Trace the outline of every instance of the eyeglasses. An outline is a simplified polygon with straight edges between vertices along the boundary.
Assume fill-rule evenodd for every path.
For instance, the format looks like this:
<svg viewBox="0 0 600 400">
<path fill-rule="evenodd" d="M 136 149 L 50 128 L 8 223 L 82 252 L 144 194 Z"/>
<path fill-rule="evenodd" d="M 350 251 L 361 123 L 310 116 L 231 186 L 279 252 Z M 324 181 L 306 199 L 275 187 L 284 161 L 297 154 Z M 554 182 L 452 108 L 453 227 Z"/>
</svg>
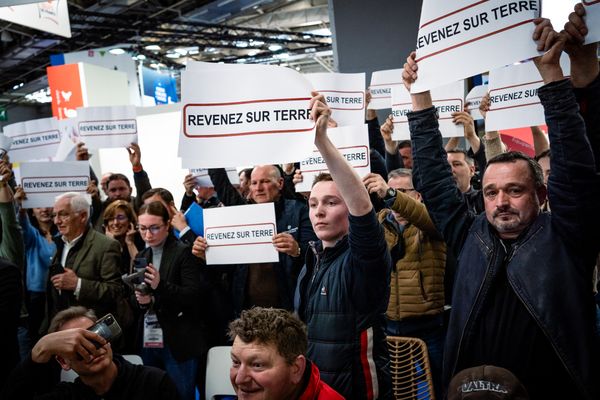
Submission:
<svg viewBox="0 0 600 400">
<path fill-rule="evenodd" d="M 106 222 L 116 221 L 121 222 L 128 220 L 128 218 L 126 215 L 122 214 L 118 214 L 111 218 L 106 218 L 105 221 Z"/>
<path fill-rule="evenodd" d="M 67 221 L 71 218 L 72 214 L 77 214 L 74 212 L 61 212 L 57 213 L 54 213 L 50 214 L 51 218 L 54 219 L 58 219 L 63 221 Z"/>
<path fill-rule="evenodd" d="M 137 227 L 140 233 L 140 234 L 144 235 L 145 233 L 149 231 L 152 235 L 156 235 L 161 229 L 161 228 L 165 226 L 166 225 L 153 225 L 149 227 L 145 227 L 145 226 L 140 225 Z"/>
<path fill-rule="evenodd" d="M 412 192 L 410 191 L 415 191 L 415 189 L 409 188 L 396 188 L 396 190 L 401 192 L 403 193 Z"/>
</svg>

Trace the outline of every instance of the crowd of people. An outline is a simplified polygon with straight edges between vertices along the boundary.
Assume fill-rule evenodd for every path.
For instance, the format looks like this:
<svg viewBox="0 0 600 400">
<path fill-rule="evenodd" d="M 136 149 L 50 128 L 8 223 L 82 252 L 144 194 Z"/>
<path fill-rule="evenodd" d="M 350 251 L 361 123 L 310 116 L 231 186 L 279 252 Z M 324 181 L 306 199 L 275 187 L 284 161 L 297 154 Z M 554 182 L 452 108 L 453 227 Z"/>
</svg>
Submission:
<svg viewBox="0 0 600 400">
<path fill-rule="evenodd" d="M 52 208 L 22 209 L 27 193 L 15 184 L 8 156 L 0 161 L 0 212 L 2 226 L 0 248 L 0 313 L 3 323 L 0 335 L 7 347 L 0 368 L 0 391 L 5 399 L 195 398 L 196 390 L 204 397 L 207 352 L 211 346 L 232 345 L 230 379 L 239 399 L 394 399 L 386 336 L 417 337 L 426 343 L 435 397 L 457 399 L 475 392 L 535 399 L 600 399 L 600 337 L 596 271 L 600 257 L 600 241 L 594 232 L 600 222 L 600 73 L 596 44 L 583 44 L 587 32 L 582 4 L 578 4 L 561 34 L 546 19 L 536 19 L 533 37 L 543 54 L 533 60 L 545 83 L 537 92 L 544 108 L 548 135 L 533 127 L 536 158 L 507 150 L 497 131 L 479 137 L 469 112 L 454 113 L 454 123 L 463 125 L 468 151 L 457 147 L 458 140 L 443 141 L 429 91 L 411 95 L 413 113 L 408 114 L 411 141 L 393 142 L 391 115 L 380 127 L 375 112 L 367 112 L 373 172 L 360 178 L 327 136 L 331 112 L 323 95 L 313 91 L 309 113 L 316 126 L 315 144 L 330 170 L 315 177 L 310 193 L 297 193 L 294 185 L 304 179 L 298 165 L 260 165 L 240 171 L 239 184 L 231 184 L 225 169 L 208 170 L 214 187 L 198 187 L 192 174 L 184 179 L 185 192 L 179 208 L 168 189 L 153 188 L 141 162 L 141 148 L 135 143 L 128 148 L 137 196 L 133 197 L 131 183 L 123 173 L 106 173 L 98 180 L 92 170 L 89 197 L 76 193 L 60 194 Z M 276 262 L 206 266 L 207 241 L 191 229 L 183 212 L 195 202 L 203 208 L 274 203 L 277 231 L 271 240 L 279 256 Z M 88 329 L 109 312 L 118 322 L 123 334 L 110 341 Z M 418 79 L 418 64 L 412 52 L 404 65 L 402 80 L 407 89 Z M 81 377 L 74 383 L 59 383 L 59 369 L 73 369 Z M 558 61 L 564 51 L 570 58 L 571 74 L 566 78 Z M 140 355 L 144 365 L 133 365 L 114 353 Z M 78 160 L 90 159 L 84 143 L 77 147 Z M 484 117 L 490 102 L 485 98 L 480 109 Z"/>
</svg>

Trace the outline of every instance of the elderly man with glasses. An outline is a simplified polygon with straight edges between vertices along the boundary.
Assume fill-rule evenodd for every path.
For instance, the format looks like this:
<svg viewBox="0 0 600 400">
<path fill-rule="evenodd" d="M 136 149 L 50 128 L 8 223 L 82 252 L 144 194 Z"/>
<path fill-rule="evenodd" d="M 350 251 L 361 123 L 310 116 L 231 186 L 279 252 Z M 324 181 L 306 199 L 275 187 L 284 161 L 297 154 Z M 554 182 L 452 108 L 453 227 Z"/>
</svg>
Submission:
<svg viewBox="0 0 600 400">
<path fill-rule="evenodd" d="M 89 223 L 90 207 L 88 199 L 81 193 L 68 192 L 57 197 L 53 209 L 53 217 L 60 234 L 55 240 L 57 244 L 57 252 L 54 257 L 50 269 L 50 284 L 48 300 L 49 321 L 57 312 L 74 305 L 80 305 L 93 309 L 100 315 L 116 311 L 117 300 L 121 297 L 122 285 L 119 272 L 120 246 L 118 242 L 92 229 Z"/>
</svg>

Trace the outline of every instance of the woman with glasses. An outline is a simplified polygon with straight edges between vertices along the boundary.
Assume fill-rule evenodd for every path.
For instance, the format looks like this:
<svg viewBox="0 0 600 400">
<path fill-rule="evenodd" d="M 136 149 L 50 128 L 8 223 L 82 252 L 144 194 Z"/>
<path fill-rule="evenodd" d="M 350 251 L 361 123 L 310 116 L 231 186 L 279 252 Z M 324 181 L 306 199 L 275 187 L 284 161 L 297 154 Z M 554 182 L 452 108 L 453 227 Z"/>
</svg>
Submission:
<svg viewBox="0 0 600 400">
<path fill-rule="evenodd" d="M 202 311 L 208 309 L 207 294 L 210 288 L 197 258 L 192 255 L 190 247 L 175 238 L 171 232 L 169 212 L 161 202 L 152 202 L 141 206 L 138 218 L 138 230 L 147 247 L 138 254 L 137 258 L 145 260 L 147 264 L 145 276 L 146 288 L 136 289 L 135 294 L 138 303 L 145 312 L 141 320 L 138 335 L 142 340 L 141 353 L 144 364 L 165 369 L 176 385 L 184 400 L 195 399 L 195 381 L 200 359 L 207 351 L 205 318 Z"/>
<path fill-rule="evenodd" d="M 27 209 L 19 208 L 18 219 L 23 231 L 23 236 L 26 253 L 26 271 L 25 275 L 26 293 L 26 304 L 29 316 L 28 321 L 29 336 L 33 343 L 39 339 L 39 330 L 45 314 L 46 302 L 46 293 L 49 267 L 56 250 L 56 245 L 52 238 L 58 231 L 53 221 L 52 207 Z M 24 190 L 18 186 L 14 196 L 19 206 L 26 197 Z"/>
<path fill-rule="evenodd" d="M 104 222 L 103 226 L 105 235 L 116 240 L 121 244 L 122 252 L 120 268 L 121 268 L 121 274 L 130 274 L 132 270 L 132 261 L 141 249 L 145 247 L 144 242 L 136 229 L 137 219 L 134 209 L 129 202 L 122 200 L 116 200 L 107 206 L 104 213 Z"/>
</svg>

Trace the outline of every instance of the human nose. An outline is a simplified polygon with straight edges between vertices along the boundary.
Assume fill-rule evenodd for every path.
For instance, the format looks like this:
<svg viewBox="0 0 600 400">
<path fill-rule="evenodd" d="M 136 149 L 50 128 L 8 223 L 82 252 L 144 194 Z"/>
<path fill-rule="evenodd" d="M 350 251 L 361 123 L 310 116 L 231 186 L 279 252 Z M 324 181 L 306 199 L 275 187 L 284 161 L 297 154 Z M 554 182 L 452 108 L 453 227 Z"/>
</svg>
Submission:
<svg viewBox="0 0 600 400">
<path fill-rule="evenodd" d="M 235 383 L 239 385 L 247 382 L 250 380 L 250 376 L 245 366 L 240 364 L 235 373 Z"/>
<path fill-rule="evenodd" d="M 497 193 L 496 198 L 496 207 L 498 208 L 502 208 L 506 207 L 509 203 L 509 197 L 506 193 L 501 190 Z"/>
</svg>

